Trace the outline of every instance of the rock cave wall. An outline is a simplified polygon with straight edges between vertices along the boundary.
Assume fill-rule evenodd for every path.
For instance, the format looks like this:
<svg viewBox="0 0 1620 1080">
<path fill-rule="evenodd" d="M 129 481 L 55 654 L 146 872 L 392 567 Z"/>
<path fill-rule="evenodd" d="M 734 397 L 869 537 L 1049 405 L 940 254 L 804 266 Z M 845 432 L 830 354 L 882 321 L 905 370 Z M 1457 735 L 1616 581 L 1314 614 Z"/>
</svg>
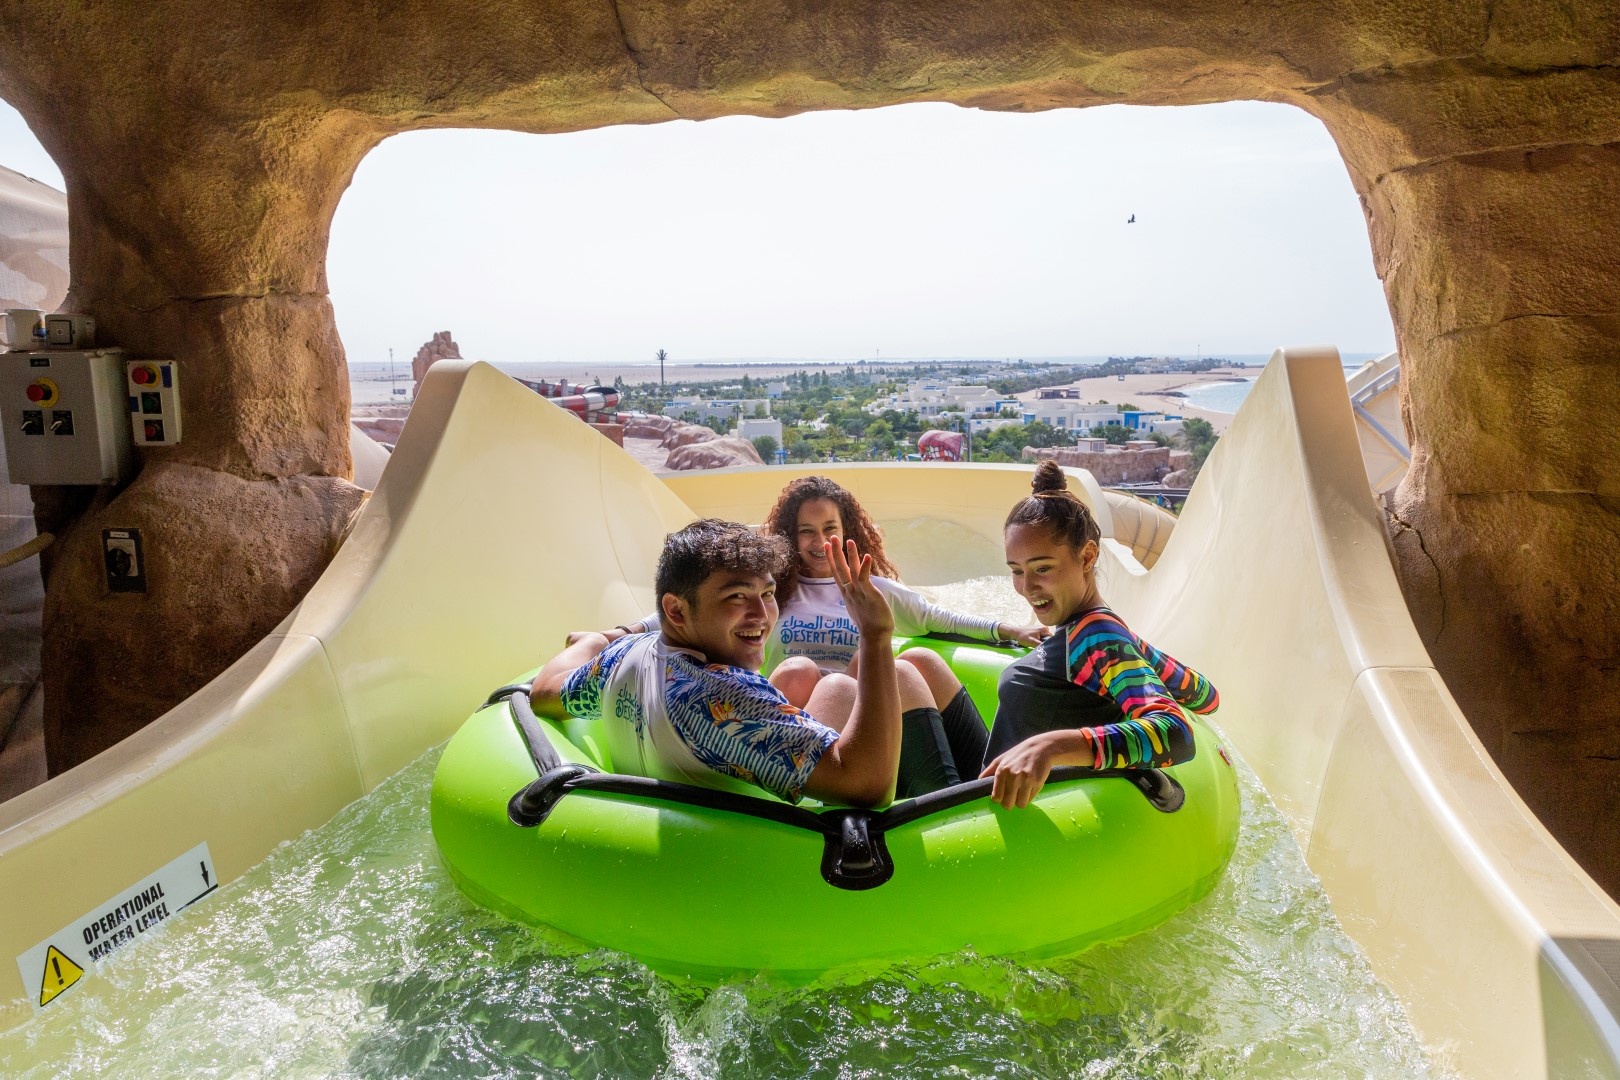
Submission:
<svg viewBox="0 0 1620 1080">
<path fill-rule="evenodd" d="M 321 572 L 361 497 L 348 478 L 348 385 L 323 271 L 330 220 L 359 160 L 385 136 L 416 128 L 463 125 L 548 133 L 613 124 L 936 101 L 1004 110 L 1256 99 L 1291 103 L 1321 118 L 1337 141 L 1362 204 L 1399 337 L 1413 470 L 1386 502 L 1403 588 L 1438 665 L 1484 742 L 1531 805 L 1611 891 L 1620 891 L 1620 849 L 1608 840 L 1620 815 L 1620 640 L 1617 427 L 1605 413 L 1620 395 L 1620 6 L 1612 2 L 1208 0 L 1199 4 L 886 2 L 838 6 L 818 0 L 622 0 L 608 4 L 409 0 L 363 9 L 329 0 L 301 5 L 102 5 L 65 11 L 49 0 L 11 0 L 0 45 L 0 96 L 20 110 L 67 178 L 74 285 L 64 308 L 95 314 L 103 341 L 184 363 L 188 435 L 182 447 L 145 453 L 141 478 L 117 494 L 36 489 L 41 526 L 65 535 L 47 562 L 46 670 L 52 770 L 72 766 L 184 698 L 274 626 Z M 146 597 L 103 596 L 92 571 L 99 527 L 145 522 L 154 564 Z"/>
</svg>

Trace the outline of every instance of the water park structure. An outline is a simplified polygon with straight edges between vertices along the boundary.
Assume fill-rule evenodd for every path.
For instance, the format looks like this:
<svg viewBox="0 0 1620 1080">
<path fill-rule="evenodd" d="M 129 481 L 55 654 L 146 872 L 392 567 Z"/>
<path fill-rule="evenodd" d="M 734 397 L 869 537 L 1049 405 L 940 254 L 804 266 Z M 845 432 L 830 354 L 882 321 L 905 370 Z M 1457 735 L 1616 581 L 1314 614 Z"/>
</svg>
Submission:
<svg viewBox="0 0 1620 1080">
<path fill-rule="evenodd" d="M 43 644 L 52 781 L 0 807 L 0 879 L 7 883 L 15 955 L 187 852 L 204 821 L 217 878 L 233 879 L 293 832 L 326 819 L 445 735 L 443 724 L 565 630 L 645 605 L 655 536 L 689 514 L 764 505 L 751 485 L 778 485 L 792 470 L 659 479 L 629 468 L 584 425 L 552 430 L 548 404 L 474 365 L 437 372 L 370 502 L 352 482 L 343 351 L 326 294 L 324 255 L 332 213 L 359 160 L 389 134 L 435 125 L 540 131 L 932 101 L 1007 110 L 1253 99 L 1290 103 L 1319 117 L 1336 139 L 1360 199 L 1398 332 L 1407 473 L 1382 502 L 1372 502 L 1343 385 L 1315 371 L 1325 354 L 1287 352 L 1275 360 L 1199 482 L 1156 565 L 1110 564 L 1108 588 L 1130 618 L 1173 650 L 1206 652 L 1226 695 L 1245 701 L 1222 724 L 1288 817 L 1343 920 L 1429 1039 L 1470 1075 L 1614 1073 L 1617 957 L 1616 724 L 1615 427 L 1582 400 L 1616 401 L 1616 194 L 1620 189 L 1616 19 L 1607 3 L 1334 8 L 1277 0 L 1259 36 L 1252 7 L 1222 4 L 1171 16 L 1119 2 L 1019 19 L 983 6 L 794 10 L 758 7 L 465 5 L 374 21 L 343 9 L 193 13 L 164 5 L 74 17 L 29 0 L 0 40 L 0 94 L 25 116 L 68 180 L 73 278 L 63 313 L 93 317 L 101 341 L 179 365 L 188 398 L 185 441 L 138 450 L 139 474 L 121 490 L 36 485 L 38 522 L 60 539 L 40 560 L 51 614 Z M 536 481 L 471 432 L 463 402 L 512 413 L 513 437 L 601 479 L 588 511 L 600 528 L 552 532 L 570 588 L 502 577 L 551 522 L 457 534 Z M 856 470 L 849 483 L 889 518 L 939 517 L 994 548 L 994 516 L 1018 488 L 1019 470 L 951 469 L 948 495 Z M 139 605 L 104 590 L 103 529 L 144 530 L 152 584 Z M 452 666 L 472 623 L 502 647 Z M 1559 711 L 1539 707 L 1546 684 L 1585 688 Z M 291 812 L 263 813 L 266 790 Z M 511 611 L 476 604 L 509 595 Z"/>
</svg>

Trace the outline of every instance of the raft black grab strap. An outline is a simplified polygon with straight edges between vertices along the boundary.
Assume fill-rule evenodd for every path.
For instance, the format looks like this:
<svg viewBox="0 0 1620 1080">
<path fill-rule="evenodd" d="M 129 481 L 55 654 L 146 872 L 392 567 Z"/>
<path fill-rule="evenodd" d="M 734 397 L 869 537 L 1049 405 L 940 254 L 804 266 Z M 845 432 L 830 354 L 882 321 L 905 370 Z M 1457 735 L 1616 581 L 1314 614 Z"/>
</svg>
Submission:
<svg viewBox="0 0 1620 1080">
<path fill-rule="evenodd" d="M 542 777 L 562 767 L 564 763 L 561 757 L 541 729 L 538 720 L 533 712 L 527 687 L 521 686 L 514 688 L 502 688 L 510 691 L 508 698 L 510 710 L 522 736 L 530 757 L 537 771 Z"/>
<path fill-rule="evenodd" d="M 881 830 L 871 826 L 880 815 L 866 810 L 832 809 L 819 813 L 743 794 L 644 777 L 596 772 L 587 766 L 571 763 L 549 770 L 513 795 L 507 806 L 509 821 L 526 828 L 541 825 L 564 796 L 574 791 L 614 793 L 741 814 L 820 834 L 824 841 L 821 871 L 825 880 L 836 887 L 858 890 L 880 886 L 894 874 Z"/>
<path fill-rule="evenodd" d="M 954 632 L 933 631 L 917 636 L 916 640 L 933 641 L 954 644 L 963 644 L 1005 650 L 1023 648 L 1020 644 L 1014 641 L 993 640 L 989 641 Z"/>
<path fill-rule="evenodd" d="M 491 692 L 480 709 L 492 706 L 520 691 L 527 694 L 531 687 L 531 682 L 517 682 L 504 685 Z"/>
<path fill-rule="evenodd" d="M 1155 808 L 1165 813 L 1175 813 L 1185 802 L 1185 790 L 1175 779 L 1161 770 L 1098 770 L 1077 766 L 1061 766 L 1052 769 L 1046 784 L 1060 783 L 1089 778 L 1122 778 L 1131 782 Z M 879 829 L 886 831 L 965 804 L 988 795 L 993 788 L 993 777 L 967 781 L 894 804 L 879 814 Z"/>
<path fill-rule="evenodd" d="M 565 795 L 575 790 L 622 794 L 751 816 L 823 835 L 824 845 L 820 869 L 824 880 L 835 887 L 856 891 L 878 887 L 892 878 L 895 869 L 886 846 L 886 831 L 984 797 L 992 790 L 992 779 L 975 780 L 897 803 L 883 811 L 837 808 L 818 813 L 749 795 L 644 777 L 602 773 L 582 764 L 563 764 L 548 770 L 510 798 L 507 810 L 510 821 L 523 828 L 539 826 Z M 1183 805 L 1186 792 L 1176 780 L 1160 770 L 1093 770 L 1081 767 L 1054 768 L 1047 783 L 1059 783 L 1089 778 L 1122 778 L 1128 780 L 1161 812 L 1173 813 Z"/>
</svg>

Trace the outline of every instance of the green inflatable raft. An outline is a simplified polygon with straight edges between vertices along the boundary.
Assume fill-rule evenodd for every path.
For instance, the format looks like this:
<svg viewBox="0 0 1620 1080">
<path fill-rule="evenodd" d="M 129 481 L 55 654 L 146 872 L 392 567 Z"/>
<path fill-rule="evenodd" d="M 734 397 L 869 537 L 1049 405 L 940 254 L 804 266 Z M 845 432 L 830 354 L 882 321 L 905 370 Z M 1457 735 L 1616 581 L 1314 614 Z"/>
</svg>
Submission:
<svg viewBox="0 0 1620 1080">
<path fill-rule="evenodd" d="M 432 830 L 446 866 L 462 891 L 483 906 L 631 954 L 661 972 L 709 977 L 765 970 L 793 980 L 872 961 L 921 959 L 971 948 L 984 955 L 1058 956 L 1153 926 L 1212 890 L 1229 860 L 1238 836 L 1239 798 L 1234 771 L 1214 732 L 1195 717 L 1195 759 L 1162 771 L 1100 773 L 1061 768 L 1027 809 L 1008 811 L 988 802 L 989 780 L 975 781 L 876 811 L 786 804 L 768 796 L 614 775 L 595 723 L 572 719 L 559 724 L 533 715 L 519 684 L 498 691 L 450 740 L 437 767 L 431 795 Z M 945 655 L 986 718 L 994 717 L 997 675 L 1017 652 L 914 638 L 896 646 L 926 645 Z"/>
</svg>

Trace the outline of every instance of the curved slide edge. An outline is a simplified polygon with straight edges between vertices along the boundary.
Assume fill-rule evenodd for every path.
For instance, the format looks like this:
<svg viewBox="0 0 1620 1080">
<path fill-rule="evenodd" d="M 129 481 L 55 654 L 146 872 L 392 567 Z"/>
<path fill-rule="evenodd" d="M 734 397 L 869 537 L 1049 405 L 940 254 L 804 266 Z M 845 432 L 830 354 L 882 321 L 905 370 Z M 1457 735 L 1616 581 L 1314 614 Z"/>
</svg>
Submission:
<svg viewBox="0 0 1620 1080">
<path fill-rule="evenodd" d="M 229 883 L 282 842 L 320 824 L 454 731 L 490 690 L 560 646 L 564 633 L 583 625 L 611 625 L 648 606 L 661 536 L 694 516 L 670 491 L 623 450 L 486 364 L 450 361 L 432 367 L 403 436 L 343 548 L 298 608 L 267 638 L 192 697 L 120 745 L 0 806 L 0 894 L 8 898 L 0 934 L 0 1023 L 16 1023 L 30 1015 L 26 984 L 13 959 L 201 842 L 207 844 L 219 881 Z M 70 957 L 90 970 L 89 956 Z"/>
<path fill-rule="evenodd" d="M 283 626 L 192 699 L 102 756 L 0 807 L 0 886 L 12 897 L 0 942 L 14 956 L 199 841 L 207 841 L 221 880 L 232 880 L 281 840 L 315 826 L 450 733 L 491 687 L 553 648 L 567 628 L 610 624 L 647 608 L 660 536 L 700 513 L 754 519 L 795 472 L 827 471 L 855 490 L 881 520 L 946 519 L 974 540 L 968 563 L 1001 572 L 987 556 L 1009 504 L 1028 490 L 1028 470 L 1016 466 L 759 468 L 655 479 L 618 448 L 484 364 L 436 364 L 390 464 L 338 558 Z M 1326 349 L 1280 352 L 1214 453 L 1160 559 L 1150 572 L 1111 539 L 1104 592 L 1142 632 L 1211 674 L 1228 704 L 1219 720 L 1287 815 L 1339 914 L 1431 1045 L 1465 1076 L 1615 1075 L 1614 979 L 1620 911 L 1568 858 L 1501 779 L 1433 670 L 1398 593 L 1357 447 L 1337 353 Z M 1113 538 L 1116 524 L 1090 476 L 1070 474 Z M 0 997 L 16 1000 L 23 985 L 9 963 L 0 962 Z"/>
<path fill-rule="evenodd" d="M 1620 909 L 1567 855 L 1502 777 L 1449 694 L 1412 626 L 1387 553 L 1384 530 L 1369 488 L 1337 350 L 1316 348 L 1279 350 L 1207 463 L 1162 556 L 1150 573 L 1105 560 L 1104 593 L 1146 637 L 1193 662 L 1219 686 L 1225 706 L 1217 718 L 1289 819 L 1339 917 L 1440 1058 L 1468 1077 L 1620 1076 Z"/>
</svg>

